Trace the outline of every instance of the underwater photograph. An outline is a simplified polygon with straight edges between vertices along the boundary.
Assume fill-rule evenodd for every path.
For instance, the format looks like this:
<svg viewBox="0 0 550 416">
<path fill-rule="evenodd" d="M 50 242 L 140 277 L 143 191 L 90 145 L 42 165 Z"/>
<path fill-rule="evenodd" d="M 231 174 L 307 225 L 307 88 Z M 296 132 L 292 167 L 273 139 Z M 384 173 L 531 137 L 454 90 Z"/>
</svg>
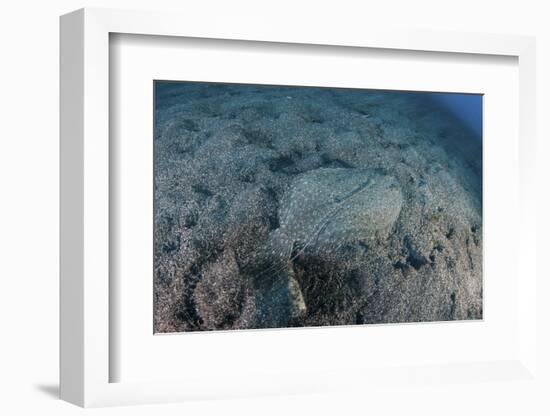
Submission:
<svg viewBox="0 0 550 416">
<path fill-rule="evenodd" d="M 154 81 L 154 333 L 473 320 L 483 319 L 482 128 L 483 95 L 474 94 L 192 82 Z"/>
</svg>

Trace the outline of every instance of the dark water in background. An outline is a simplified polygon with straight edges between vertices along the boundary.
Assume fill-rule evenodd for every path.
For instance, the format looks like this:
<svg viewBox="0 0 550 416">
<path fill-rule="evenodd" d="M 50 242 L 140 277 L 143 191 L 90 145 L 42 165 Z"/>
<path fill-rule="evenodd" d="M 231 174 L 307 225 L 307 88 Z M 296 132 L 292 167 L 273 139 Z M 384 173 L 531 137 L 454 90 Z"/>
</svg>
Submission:
<svg viewBox="0 0 550 416">
<path fill-rule="evenodd" d="M 436 102 L 440 104 L 471 128 L 471 129 L 477 136 L 480 141 L 482 137 L 482 95 L 478 94 L 443 93 L 432 93 L 428 95 Z"/>
<path fill-rule="evenodd" d="M 427 99 L 431 101 L 438 107 L 443 108 L 452 114 L 470 128 L 478 140 L 482 141 L 483 115 L 483 95 L 479 94 L 436 92 L 419 92 L 393 91 L 387 90 L 388 95 L 416 95 Z M 274 88 L 291 93 L 297 87 L 279 86 L 268 86 L 240 84 L 193 83 L 169 82 L 158 81 L 156 84 L 155 92 L 158 98 L 157 107 L 170 103 L 170 99 L 171 91 L 177 90 L 181 88 L 186 88 L 188 93 L 202 95 L 206 89 L 219 89 L 220 91 L 225 88 L 239 89 L 243 91 L 265 88 L 265 89 Z M 376 92 L 376 90 L 355 90 L 351 89 L 347 91 L 351 91 L 368 93 L 369 91 Z M 309 87 L 310 90 L 318 89 L 322 90 L 323 88 Z"/>
</svg>

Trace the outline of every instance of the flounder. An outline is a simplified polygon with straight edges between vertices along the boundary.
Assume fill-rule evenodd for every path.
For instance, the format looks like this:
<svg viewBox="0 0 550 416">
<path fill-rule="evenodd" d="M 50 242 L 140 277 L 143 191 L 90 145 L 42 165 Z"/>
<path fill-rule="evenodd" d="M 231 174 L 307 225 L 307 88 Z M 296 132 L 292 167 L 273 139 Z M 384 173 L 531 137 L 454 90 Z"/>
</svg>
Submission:
<svg viewBox="0 0 550 416">
<path fill-rule="evenodd" d="M 379 173 L 371 169 L 341 168 L 320 168 L 297 176 L 281 200 L 279 211 L 279 227 L 271 233 L 263 249 L 259 251 L 263 264 L 270 264 L 259 273 L 258 278 L 275 275 L 288 283 L 283 286 L 291 300 L 293 317 L 305 312 L 306 306 L 298 283 L 294 277 L 292 263 L 298 256 L 329 249 L 338 249 L 341 245 L 376 238 L 384 238 L 391 230 L 400 213 L 403 202 L 403 197 L 398 183 L 392 176 Z"/>
</svg>

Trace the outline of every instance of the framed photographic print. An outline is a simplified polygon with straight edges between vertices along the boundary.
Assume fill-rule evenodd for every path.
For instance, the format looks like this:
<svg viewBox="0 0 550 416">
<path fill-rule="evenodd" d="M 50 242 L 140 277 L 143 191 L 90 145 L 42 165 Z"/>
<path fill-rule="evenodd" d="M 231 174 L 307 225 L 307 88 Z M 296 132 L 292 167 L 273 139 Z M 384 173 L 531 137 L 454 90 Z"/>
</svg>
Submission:
<svg viewBox="0 0 550 416">
<path fill-rule="evenodd" d="M 523 380 L 534 375 L 535 314 L 534 230 L 530 179 L 533 175 L 534 41 L 530 38 L 500 35 L 366 31 L 360 33 L 330 32 L 313 24 L 307 34 L 298 27 L 239 25 L 226 21 L 206 26 L 188 17 L 170 14 L 86 9 L 61 17 L 61 397 L 80 406 L 96 406 L 274 394 L 328 391 L 434 379 Z"/>
</svg>

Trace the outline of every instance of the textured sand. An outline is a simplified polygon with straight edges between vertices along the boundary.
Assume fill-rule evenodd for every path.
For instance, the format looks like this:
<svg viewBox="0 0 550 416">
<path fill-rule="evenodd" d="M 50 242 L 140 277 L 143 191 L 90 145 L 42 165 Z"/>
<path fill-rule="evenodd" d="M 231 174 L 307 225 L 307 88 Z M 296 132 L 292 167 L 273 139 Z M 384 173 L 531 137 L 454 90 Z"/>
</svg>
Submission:
<svg viewBox="0 0 550 416">
<path fill-rule="evenodd" d="M 420 94 L 309 88 L 293 88 L 165 83 L 157 87 L 155 135 L 155 328 L 157 332 L 471 319 L 482 318 L 481 143 L 468 128 Z"/>
</svg>

